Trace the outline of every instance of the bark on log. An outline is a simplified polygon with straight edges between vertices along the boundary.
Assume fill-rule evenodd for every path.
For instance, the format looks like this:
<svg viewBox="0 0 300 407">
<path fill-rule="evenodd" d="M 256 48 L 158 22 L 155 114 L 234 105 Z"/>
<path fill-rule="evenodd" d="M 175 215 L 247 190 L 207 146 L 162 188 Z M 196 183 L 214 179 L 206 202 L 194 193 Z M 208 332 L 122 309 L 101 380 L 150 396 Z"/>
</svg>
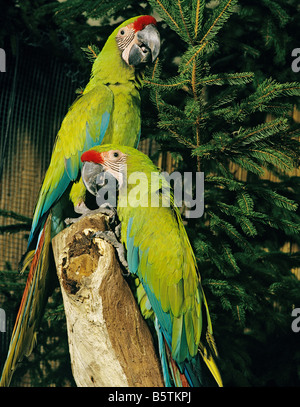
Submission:
<svg viewBox="0 0 300 407">
<path fill-rule="evenodd" d="M 92 386 L 98 387 L 133 386 L 164 386 L 159 362 L 154 349 L 152 337 L 129 287 L 123 276 L 113 247 L 101 239 L 91 239 L 92 235 L 97 231 L 106 229 L 105 216 L 99 214 L 83 218 L 64 230 L 55 237 L 52 242 L 55 261 L 63 298 L 66 317 L 70 355 L 73 374 L 76 384 L 81 387 Z"/>
</svg>

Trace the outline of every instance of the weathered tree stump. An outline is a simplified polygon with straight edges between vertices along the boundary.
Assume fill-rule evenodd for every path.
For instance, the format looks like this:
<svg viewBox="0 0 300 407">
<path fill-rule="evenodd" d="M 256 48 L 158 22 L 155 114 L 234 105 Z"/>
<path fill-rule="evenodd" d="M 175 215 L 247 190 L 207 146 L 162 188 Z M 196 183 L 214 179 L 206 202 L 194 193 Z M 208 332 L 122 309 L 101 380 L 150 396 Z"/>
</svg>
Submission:
<svg viewBox="0 0 300 407">
<path fill-rule="evenodd" d="M 67 324 L 69 347 L 73 375 L 77 386 L 95 386 L 99 387 L 124 386 L 164 386 L 163 382 L 160 365 L 154 349 L 152 337 L 129 287 L 123 276 L 113 246 L 99 238 L 91 239 L 92 235 L 97 231 L 106 229 L 105 215 L 97 214 L 82 219 L 64 230 L 55 237 L 52 242 L 55 261 L 63 298 Z"/>
</svg>

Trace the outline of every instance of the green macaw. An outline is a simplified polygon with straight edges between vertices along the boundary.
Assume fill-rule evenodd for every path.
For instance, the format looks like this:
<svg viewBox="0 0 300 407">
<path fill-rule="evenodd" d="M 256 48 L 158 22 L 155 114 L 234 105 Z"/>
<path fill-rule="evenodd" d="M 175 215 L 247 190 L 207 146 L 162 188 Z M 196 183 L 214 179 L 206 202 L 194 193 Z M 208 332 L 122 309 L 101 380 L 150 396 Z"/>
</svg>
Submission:
<svg viewBox="0 0 300 407">
<path fill-rule="evenodd" d="M 52 238 L 65 227 L 64 220 L 70 213 L 70 203 L 73 203 L 75 212 L 83 214 L 87 209 L 84 202 L 86 190 L 80 177 L 81 162 L 80 157 L 83 152 L 102 143 L 114 143 L 136 147 L 139 141 L 141 128 L 140 96 L 139 91 L 142 85 L 143 67 L 157 58 L 160 50 L 160 38 L 156 26 L 156 20 L 151 16 L 144 15 L 132 18 L 122 23 L 112 33 L 94 62 L 90 80 L 82 94 L 72 105 L 63 121 L 56 140 L 50 163 L 43 182 L 35 210 L 26 255 L 23 260 L 23 270 L 30 265 L 30 270 L 14 328 L 6 361 L 0 382 L 0 386 L 8 386 L 17 362 L 25 355 L 29 355 L 34 345 L 38 328 L 44 305 L 47 300 L 50 274 L 48 270 L 51 255 L 50 244 Z"/>
<path fill-rule="evenodd" d="M 206 299 L 203 291 L 195 257 L 182 221 L 179 210 L 175 205 L 173 195 L 169 194 L 170 186 L 149 158 L 144 154 L 130 147 L 109 144 L 98 146 L 84 153 L 80 158 L 84 163 L 82 171 L 83 182 L 92 194 L 97 195 L 97 178 L 102 171 L 110 174 L 117 180 L 119 193 L 117 208 L 117 212 L 121 225 L 121 241 L 127 250 L 127 260 L 129 271 L 138 278 L 137 291 L 141 311 L 145 318 L 154 318 L 159 346 L 162 369 L 166 386 L 200 386 L 209 384 L 209 378 L 213 377 L 218 385 L 222 387 L 222 381 L 216 362 L 217 352 L 214 340 L 211 320 Z"/>
</svg>

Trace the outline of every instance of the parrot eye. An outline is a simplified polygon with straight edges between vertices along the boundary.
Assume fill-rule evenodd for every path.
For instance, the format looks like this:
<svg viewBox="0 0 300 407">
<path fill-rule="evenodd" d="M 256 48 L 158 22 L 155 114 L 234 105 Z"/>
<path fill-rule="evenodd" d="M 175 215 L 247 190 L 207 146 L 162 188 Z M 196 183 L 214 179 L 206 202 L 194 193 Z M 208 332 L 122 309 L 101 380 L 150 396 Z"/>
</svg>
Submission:
<svg viewBox="0 0 300 407">
<path fill-rule="evenodd" d="M 113 155 L 114 157 L 118 157 L 119 155 L 119 153 L 118 152 L 114 152 Z"/>
<path fill-rule="evenodd" d="M 124 51 L 126 47 L 130 44 L 130 42 L 134 39 L 135 33 L 134 29 L 126 27 L 122 27 L 124 28 L 121 28 L 116 36 L 116 39 L 118 46 L 121 51 Z"/>
</svg>

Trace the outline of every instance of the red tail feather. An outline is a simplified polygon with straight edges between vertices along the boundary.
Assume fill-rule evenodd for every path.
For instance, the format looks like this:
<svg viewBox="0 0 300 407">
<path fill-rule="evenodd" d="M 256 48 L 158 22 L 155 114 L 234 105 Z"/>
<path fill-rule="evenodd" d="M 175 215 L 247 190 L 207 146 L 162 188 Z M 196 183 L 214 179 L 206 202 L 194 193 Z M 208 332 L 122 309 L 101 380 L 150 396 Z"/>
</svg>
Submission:
<svg viewBox="0 0 300 407">
<path fill-rule="evenodd" d="M 30 287 L 31 287 L 32 281 L 35 274 L 40 257 L 41 252 L 44 245 L 45 237 L 45 230 L 46 224 L 44 227 L 35 252 L 30 268 L 22 298 L 18 312 L 15 323 L 12 335 L 13 336 L 17 327 L 20 316 L 21 315 L 28 296 L 28 292 Z"/>
<path fill-rule="evenodd" d="M 24 355 L 29 356 L 34 346 L 36 339 L 36 335 L 39 327 L 39 323 L 44 311 L 44 306 L 48 297 L 48 283 L 49 253 L 51 238 L 51 215 L 49 215 L 42 230 L 35 253 L 29 252 L 26 256 L 23 268 L 24 270 L 31 261 L 30 269 L 13 331 L 7 358 L 4 367 L 0 383 L 0 387 L 4 386 L 8 386 L 11 380 L 13 372 L 17 363 L 22 360 Z"/>
<path fill-rule="evenodd" d="M 190 387 L 190 386 L 186 377 L 183 373 L 181 373 L 177 364 L 172 357 L 170 350 L 164 338 L 167 357 L 169 363 L 169 367 L 171 371 L 171 375 L 176 385 L 176 387 Z"/>
</svg>

